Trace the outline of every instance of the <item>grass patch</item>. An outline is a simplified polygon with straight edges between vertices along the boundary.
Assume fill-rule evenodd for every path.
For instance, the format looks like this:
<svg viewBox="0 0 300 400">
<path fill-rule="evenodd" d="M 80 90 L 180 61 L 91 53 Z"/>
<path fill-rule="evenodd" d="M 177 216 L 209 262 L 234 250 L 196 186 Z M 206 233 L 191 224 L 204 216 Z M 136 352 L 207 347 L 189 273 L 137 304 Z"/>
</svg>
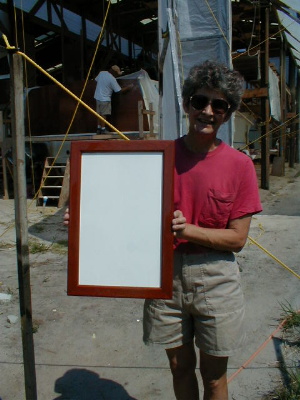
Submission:
<svg viewBox="0 0 300 400">
<path fill-rule="evenodd" d="M 32 322 L 32 332 L 33 334 L 37 333 L 40 326 L 40 321 L 33 319 Z"/>
<path fill-rule="evenodd" d="M 12 297 L 15 293 L 16 289 L 10 288 L 12 287 L 7 287 L 6 289 L 6 293 L 12 295 Z"/>
<path fill-rule="evenodd" d="M 68 250 L 68 241 L 64 240 L 62 240 L 52 244 L 51 250 L 53 253 L 63 255 L 67 254 Z"/>
<path fill-rule="evenodd" d="M 269 394 L 265 397 L 262 398 L 265 400 L 295 400 L 300 399 L 300 376 L 299 367 L 295 366 L 294 370 L 289 369 L 289 371 L 286 371 L 288 380 L 289 383 L 285 386 L 283 386 L 275 390 L 271 393 Z"/>
<path fill-rule="evenodd" d="M 286 366 L 284 362 L 282 364 L 280 368 L 282 373 L 285 377 L 285 384 L 281 385 L 263 397 L 263 400 L 300 400 L 300 371 L 299 367 L 300 345 L 300 313 L 294 310 L 290 304 L 287 302 L 284 304 L 280 304 L 283 311 L 283 316 L 282 320 L 286 320 L 282 330 L 283 332 L 283 341 L 285 336 L 292 338 L 293 344 L 293 360 L 289 366 Z"/>
<path fill-rule="evenodd" d="M 44 253 L 48 251 L 49 249 L 49 245 L 43 244 L 45 243 L 41 243 L 34 241 L 29 241 L 29 251 L 31 254 Z"/>
<path fill-rule="evenodd" d="M 13 248 L 15 247 L 15 243 L 0 243 L 0 248 L 1 250 Z"/>
<path fill-rule="evenodd" d="M 63 240 L 59 241 L 50 243 L 52 244 L 47 244 L 36 241 L 29 241 L 29 251 L 31 254 L 44 253 L 50 251 L 55 254 L 63 255 L 67 254 L 68 248 L 68 241 L 66 240 Z"/>
<path fill-rule="evenodd" d="M 286 322 L 283 328 L 284 332 L 291 329 L 300 327 L 300 313 L 294 310 L 290 304 L 291 303 L 286 302 L 285 304 L 281 304 L 281 305 L 283 312 L 283 319 L 286 319 Z M 300 338 L 297 339 L 300 340 Z"/>
<path fill-rule="evenodd" d="M 294 178 L 296 178 L 300 176 L 300 171 L 299 171 L 295 174 Z"/>
</svg>

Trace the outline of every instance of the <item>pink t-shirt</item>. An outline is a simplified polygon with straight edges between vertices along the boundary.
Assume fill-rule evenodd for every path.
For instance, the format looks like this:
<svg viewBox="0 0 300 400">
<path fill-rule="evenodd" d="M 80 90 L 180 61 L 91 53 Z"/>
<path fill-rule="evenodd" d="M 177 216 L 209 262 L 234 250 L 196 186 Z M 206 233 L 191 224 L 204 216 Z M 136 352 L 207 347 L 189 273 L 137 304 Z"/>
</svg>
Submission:
<svg viewBox="0 0 300 400">
<path fill-rule="evenodd" d="M 202 227 L 223 229 L 227 227 L 230 220 L 236 219 L 248 214 L 254 214 L 260 212 L 262 208 L 259 195 L 256 172 L 252 161 L 247 155 L 232 148 L 222 141 L 214 151 L 203 154 L 195 154 L 186 148 L 183 138 L 179 138 L 175 142 L 174 210 L 181 210 L 189 223 Z M 175 238 L 174 246 L 177 250 L 185 252 L 201 252 L 210 250 L 196 244 L 190 243 L 185 240 Z"/>
</svg>

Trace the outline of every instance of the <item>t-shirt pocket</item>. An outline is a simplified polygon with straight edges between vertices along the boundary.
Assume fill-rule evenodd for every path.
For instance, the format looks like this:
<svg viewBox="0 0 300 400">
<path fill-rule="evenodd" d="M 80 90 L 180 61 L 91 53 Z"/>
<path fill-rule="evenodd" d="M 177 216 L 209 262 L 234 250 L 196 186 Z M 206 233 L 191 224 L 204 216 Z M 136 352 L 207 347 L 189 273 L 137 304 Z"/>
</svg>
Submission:
<svg viewBox="0 0 300 400">
<path fill-rule="evenodd" d="M 203 208 L 201 215 L 202 215 L 202 221 L 199 221 L 201 226 L 213 228 L 226 228 L 228 223 L 229 217 L 232 210 L 235 194 L 228 192 L 223 192 L 219 190 L 213 189 L 209 189 L 206 203 Z"/>
</svg>

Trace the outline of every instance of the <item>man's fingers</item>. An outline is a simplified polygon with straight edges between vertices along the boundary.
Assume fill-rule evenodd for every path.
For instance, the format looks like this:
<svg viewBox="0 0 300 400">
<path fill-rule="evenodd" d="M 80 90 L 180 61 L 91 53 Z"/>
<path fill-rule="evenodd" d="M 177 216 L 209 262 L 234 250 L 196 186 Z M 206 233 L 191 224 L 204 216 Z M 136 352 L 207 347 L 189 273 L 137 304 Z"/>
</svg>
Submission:
<svg viewBox="0 0 300 400">
<path fill-rule="evenodd" d="M 176 212 L 175 210 L 173 214 L 175 218 L 179 218 L 179 217 L 183 216 L 183 214 L 180 210 L 176 210 Z"/>
<path fill-rule="evenodd" d="M 64 216 L 63 224 L 66 225 L 70 224 L 69 223 L 70 216 L 69 213 L 69 208 L 66 208 Z"/>
</svg>

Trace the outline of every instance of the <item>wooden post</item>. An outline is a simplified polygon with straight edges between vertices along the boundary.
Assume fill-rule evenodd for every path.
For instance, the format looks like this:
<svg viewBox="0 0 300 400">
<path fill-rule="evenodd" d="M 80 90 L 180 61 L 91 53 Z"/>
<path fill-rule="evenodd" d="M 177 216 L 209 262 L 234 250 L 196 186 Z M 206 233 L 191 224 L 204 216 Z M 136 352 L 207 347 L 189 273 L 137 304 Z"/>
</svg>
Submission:
<svg viewBox="0 0 300 400">
<path fill-rule="evenodd" d="M 296 81 L 296 68 L 295 63 L 290 54 L 289 56 L 289 84 L 291 95 L 291 112 L 295 114 L 296 116 L 296 89 L 295 85 Z M 294 168 L 295 161 L 296 147 L 296 124 L 294 120 L 290 125 L 289 146 L 289 157 L 288 159 L 290 168 Z"/>
<path fill-rule="evenodd" d="M 11 56 L 11 83 L 12 81 L 11 94 L 12 124 L 13 152 L 14 168 L 14 189 L 15 211 L 16 240 L 19 287 L 19 295 L 22 337 L 24 368 L 26 400 L 37 400 L 36 377 L 33 337 L 30 274 L 28 239 L 26 178 L 25 165 L 25 143 L 24 120 L 24 98 L 23 75 L 23 65 L 21 56 L 16 53 Z"/>
<path fill-rule="evenodd" d="M 296 154 L 295 159 L 296 163 L 299 163 L 300 153 L 299 143 L 300 129 L 300 70 L 298 70 L 297 75 L 296 94 L 296 113 L 298 116 L 296 123 Z"/>
<path fill-rule="evenodd" d="M 5 157 L 7 148 L 6 147 L 6 141 L 3 117 L 3 113 L 4 112 L 0 111 L 0 135 L 1 151 L 2 165 L 3 185 L 3 199 L 7 200 L 8 199 L 9 199 L 8 183 L 7 176 L 6 159 Z"/>
<path fill-rule="evenodd" d="M 149 110 L 143 109 L 143 103 L 142 101 L 138 101 L 138 112 L 139 132 L 139 136 L 140 138 L 144 138 L 143 125 L 144 115 L 149 115 L 149 134 L 147 133 L 146 135 L 146 139 L 153 138 L 151 139 L 155 138 L 154 129 L 154 120 L 153 120 L 155 113 L 155 111 L 153 111 L 153 103 L 149 103 Z"/>
<path fill-rule="evenodd" d="M 142 101 L 138 101 L 138 114 L 139 132 L 139 138 L 144 138 L 143 123 L 143 103 Z"/>
<path fill-rule="evenodd" d="M 151 102 L 149 105 L 149 131 L 150 137 L 152 136 L 153 138 L 154 132 L 154 124 L 153 117 L 154 113 L 153 110 L 153 105 Z"/>
<path fill-rule="evenodd" d="M 286 99 L 286 41 L 283 35 L 281 44 L 280 61 L 280 73 L 281 81 L 280 79 L 281 103 L 281 122 L 284 124 L 287 118 Z M 283 125 L 280 131 L 280 155 L 282 159 L 283 166 L 282 171 L 283 169 L 283 177 L 285 174 L 285 170 L 286 148 L 286 125 Z"/>
<path fill-rule="evenodd" d="M 264 189 L 269 190 L 270 159 L 269 154 L 270 145 L 269 132 L 269 120 L 270 116 L 269 103 L 269 97 L 265 97 L 267 98 L 262 99 L 262 118 L 264 123 L 261 128 L 261 188 Z M 262 53 L 261 86 L 268 88 L 269 84 L 269 8 L 267 7 L 262 10 L 262 38 L 265 38 L 265 43 L 264 50 Z"/>
</svg>

